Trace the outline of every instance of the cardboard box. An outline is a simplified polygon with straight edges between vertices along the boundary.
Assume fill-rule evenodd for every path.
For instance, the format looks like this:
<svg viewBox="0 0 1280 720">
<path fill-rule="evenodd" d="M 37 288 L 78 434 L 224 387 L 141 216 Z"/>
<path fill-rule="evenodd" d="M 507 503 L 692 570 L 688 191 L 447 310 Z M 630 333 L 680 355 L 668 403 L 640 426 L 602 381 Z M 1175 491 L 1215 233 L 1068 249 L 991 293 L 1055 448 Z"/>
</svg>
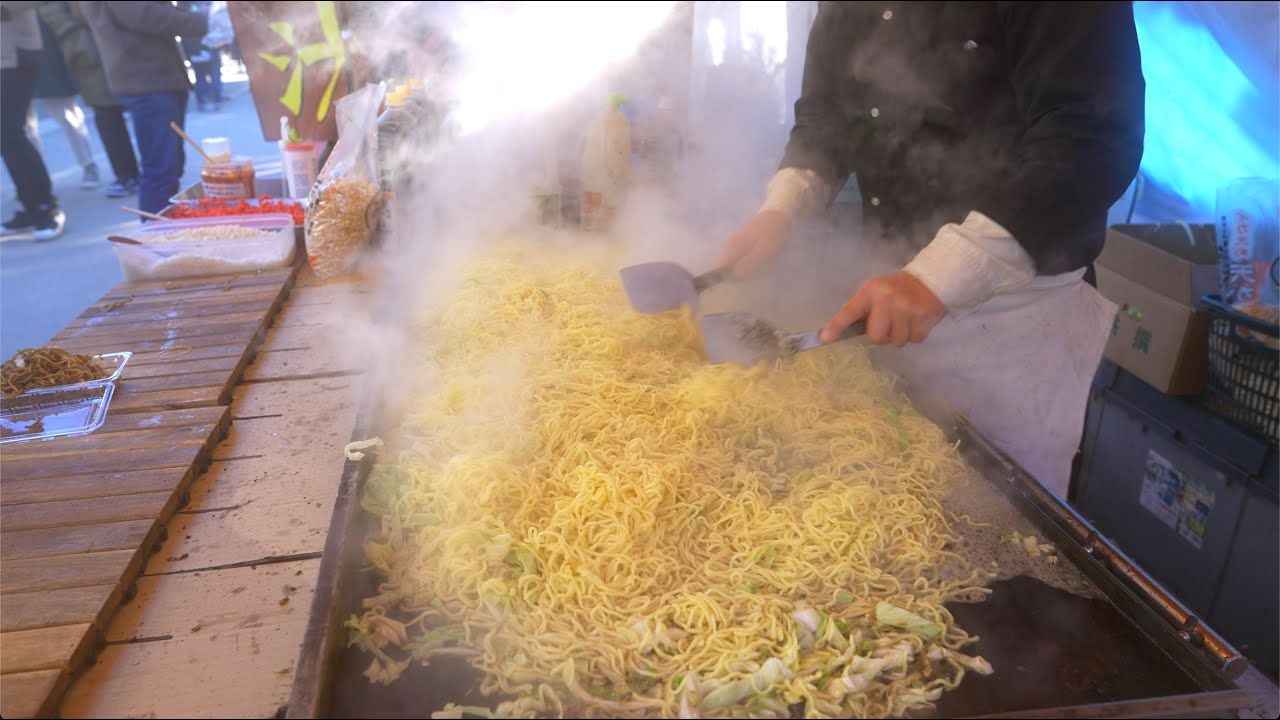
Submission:
<svg viewBox="0 0 1280 720">
<path fill-rule="evenodd" d="M 1199 395 L 1205 390 L 1209 317 L 1200 307 L 1200 297 L 1218 292 L 1219 275 L 1213 225 L 1119 225 L 1108 230 L 1106 243 L 1096 265 L 1099 292 L 1120 306 L 1104 356 L 1164 393 L 1171 395 Z"/>
</svg>

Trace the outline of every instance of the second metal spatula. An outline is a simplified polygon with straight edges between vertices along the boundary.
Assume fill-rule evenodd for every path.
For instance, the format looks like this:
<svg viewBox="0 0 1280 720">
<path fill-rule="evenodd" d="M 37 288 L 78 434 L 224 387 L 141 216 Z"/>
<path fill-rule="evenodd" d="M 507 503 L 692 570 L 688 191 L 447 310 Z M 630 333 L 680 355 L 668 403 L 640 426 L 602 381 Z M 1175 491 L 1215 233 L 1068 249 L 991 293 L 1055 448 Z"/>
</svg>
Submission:
<svg viewBox="0 0 1280 720">
<path fill-rule="evenodd" d="M 823 346 L 819 338 L 821 329 L 791 334 L 780 332 L 767 322 L 748 313 L 736 312 L 707 314 L 701 321 L 704 342 L 708 358 L 713 363 L 735 362 L 747 366 Z M 865 322 L 860 321 L 849 326 L 832 342 L 836 342 L 866 334 Z"/>
<path fill-rule="evenodd" d="M 717 269 L 696 277 L 678 264 L 670 262 L 649 262 L 623 268 L 620 273 L 624 289 L 631 305 L 636 311 L 644 313 L 657 313 L 678 309 L 682 306 L 696 304 L 699 294 L 729 278 L 730 268 Z"/>
</svg>

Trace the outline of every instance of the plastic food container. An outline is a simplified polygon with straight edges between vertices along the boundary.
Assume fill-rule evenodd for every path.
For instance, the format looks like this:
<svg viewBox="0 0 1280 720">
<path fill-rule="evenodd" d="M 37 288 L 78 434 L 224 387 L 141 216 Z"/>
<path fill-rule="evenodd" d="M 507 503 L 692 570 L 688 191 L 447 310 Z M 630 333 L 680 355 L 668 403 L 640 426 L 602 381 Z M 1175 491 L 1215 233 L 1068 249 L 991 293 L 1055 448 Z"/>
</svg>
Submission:
<svg viewBox="0 0 1280 720">
<path fill-rule="evenodd" d="M 64 387 L 32 390 L 10 399 L 0 400 L 0 444 L 46 440 L 62 437 L 73 437 L 92 433 L 103 425 L 115 387 L 112 382 L 95 386 Z"/>
<path fill-rule="evenodd" d="M 115 383 L 120 377 L 126 364 L 133 354 L 129 350 L 92 356 L 110 373 L 107 377 L 75 384 L 28 390 L 17 397 L 22 397 L 31 393 L 43 391 L 64 391 Z"/>
<path fill-rule="evenodd" d="M 126 351 L 95 356 L 110 373 L 106 378 L 74 384 L 32 389 L 12 398 L 0 399 L 0 444 L 45 440 L 61 437 L 71 437 L 92 433 L 104 423 L 115 386 L 132 353 Z"/>
<path fill-rule="evenodd" d="M 294 260 L 296 249 L 294 224 L 291 216 L 283 214 L 266 214 L 229 217 L 197 218 L 147 223 L 131 236 L 142 245 L 113 243 L 125 281 L 165 279 L 261 270 L 288 266 Z M 270 235 L 237 237 L 232 233 L 216 239 L 202 239 L 154 241 L 155 236 L 198 229 L 238 227 L 270 232 Z"/>
</svg>

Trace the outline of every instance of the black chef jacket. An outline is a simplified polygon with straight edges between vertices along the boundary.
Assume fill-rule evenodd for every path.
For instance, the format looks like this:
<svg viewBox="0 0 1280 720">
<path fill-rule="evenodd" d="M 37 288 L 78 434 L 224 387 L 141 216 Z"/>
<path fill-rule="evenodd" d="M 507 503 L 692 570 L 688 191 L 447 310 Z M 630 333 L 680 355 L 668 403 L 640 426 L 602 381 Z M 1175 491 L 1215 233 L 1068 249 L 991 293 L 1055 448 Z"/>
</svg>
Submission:
<svg viewBox="0 0 1280 720">
<path fill-rule="evenodd" d="M 914 226 L 912 242 L 922 248 L 933 236 L 920 236 L 922 228 L 962 221 L 969 211 L 980 211 L 1009 230 L 1035 262 L 1038 275 L 1060 274 L 1089 265 L 1102 250 L 1108 211 L 1135 177 L 1143 150 L 1145 87 L 1131 2 L 821 2 L 808 41 L 801 94 L 782 166 L 814 170 L 836 190 L 855 172 L 867 216 L 903 233 Z"/>
</svg>

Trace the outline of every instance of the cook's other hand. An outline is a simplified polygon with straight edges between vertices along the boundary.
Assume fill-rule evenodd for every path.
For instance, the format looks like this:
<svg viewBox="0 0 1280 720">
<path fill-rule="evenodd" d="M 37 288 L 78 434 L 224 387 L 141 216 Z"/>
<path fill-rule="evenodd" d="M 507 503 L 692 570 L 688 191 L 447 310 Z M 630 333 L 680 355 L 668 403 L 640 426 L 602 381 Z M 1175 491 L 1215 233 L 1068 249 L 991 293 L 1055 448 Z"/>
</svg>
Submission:
<svg viewBox="0 0 1280 720">
<path fill-rule="evenodd" d="M 899 348 L 910 342 L 922 342 L 947 313 L 947 307 L 918 278 L 903 270 L 866 281 L 826 325 L 819 336 L 823 343 L 830 342 L 852 323 L 866 319 L 866 338 L 876 345 L 891 344 Z"/>
<path fill-rule="evenodd" d="M 731 235 L 727 241 L 717 266 L 730 268 L 734 279 L 742 280 L 756 276 L 771 266 L 783 248 L 789 228 L 789 222 L 784 214 L 775 210 L 761 210 L 748 223 Z"/>
</svg>

